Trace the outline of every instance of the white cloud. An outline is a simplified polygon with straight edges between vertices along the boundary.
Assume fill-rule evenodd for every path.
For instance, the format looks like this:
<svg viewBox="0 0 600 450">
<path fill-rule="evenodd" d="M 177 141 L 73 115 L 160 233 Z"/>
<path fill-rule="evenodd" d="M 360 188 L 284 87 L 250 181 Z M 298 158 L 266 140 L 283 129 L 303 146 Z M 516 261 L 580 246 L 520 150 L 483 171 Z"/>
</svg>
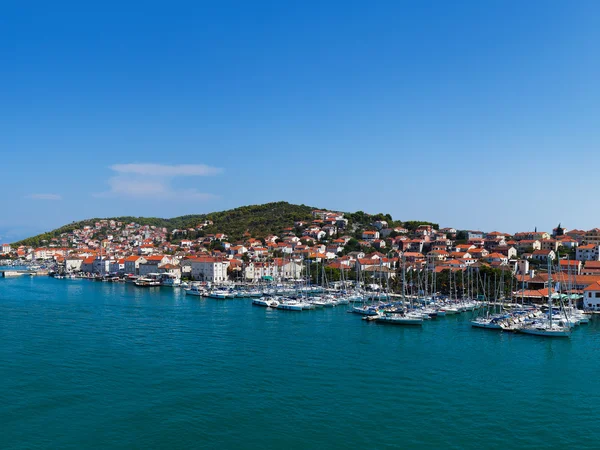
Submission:
<svg viewBox="0 0 600 450">
<path fill-rule="evenodd" d="M 148 176 L 161 176 L 165 177 L 184 176 L 207 176 L 216 175 L 222 173 L 222 169 L 201 164 L 164 165 L 160 164 L 116 164 L 110 167 L 115 172 L 127 174 L 134 174 Z"/>
<path fill-rule="evenodd" d="M 216 197 L 215 195 L 201 192 L 196 189 L 174 189 L 170 182 L 176 177 L 199 176 L 207 176 L 222 173 L 222 169 L 199 164 L 195 165 L 171 165 L 149 164 L 117 164 L 110 167 L 117 175 L 113 176 L 107 180 L 110 190 L 93 195 L 97 197 L 118 197 L 161 200 L 181 200 L 185 201 L 194 200 L 208 200 Z"/>
<path fill-rule="evenodd" d="M 48 200 L 53 201 L 62 200 L 61 196 L 57 194 L 47 193 L 40 193 L 36 194 L 31 194 L 27 196 L 26 197 L 26 198 L 38 200 Z"/>
<path fill-rule="evenodd" d="M 119 176 L 108 179 L 108 183 L 110 187 L 110 193 L 117 195 L 121 194 L 129 196 L 147 196 L 162 195 L 168 191 L 168 187 L 164 181 L 160 180 L 147 180 L 141 179 L 137 180 Z"/>
</svg>

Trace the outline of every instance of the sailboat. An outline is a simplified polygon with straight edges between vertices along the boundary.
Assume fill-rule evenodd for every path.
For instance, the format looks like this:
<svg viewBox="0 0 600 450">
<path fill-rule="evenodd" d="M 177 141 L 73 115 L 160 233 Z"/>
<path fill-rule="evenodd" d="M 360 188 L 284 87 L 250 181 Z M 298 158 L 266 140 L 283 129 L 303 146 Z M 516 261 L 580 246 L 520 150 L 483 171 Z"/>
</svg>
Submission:
<svg viewBox="0 0 600 450">
<path fill-rule="evenodd" d="M 552 284 L 551 263 L 551 259 L 548 257 L 548 309 L 547 318 L 540 319 L 524 325 L 524 326 L 518 329 L 521 333 L 550 337 L 570 337 L 571 329 L 569 325 L 569 321 L 560 321 L 553 318 L 553 301 Z M 563 310 L 561 305 L 561 311 Z"/>
<path fill-rule="evenodd" d="M 503 282 L 504 272 L 502 272 L 500 284 L 500 287 L 494 286 L 494 300 L 493 305 L 498 307 L 498 312 L 492 311 L 489 298 L 481 312 L 483 314 L 471 321 L 471 327 L 491 329 L 501 330 L 505 328 L 505 321 L 509 318 L 508 314 L 502 312 L 502 304 L 500 299 L 501 295 L 500 295 L 503 290 Z M 485 280 L 483 291 L 485 292 Z"/>
<path fill-rule="evenodd" d="M 377 323 L 381 323 L 399 325 L 403 325 L 422 326 L 423 322 L 423 315 L 413 310 L 407 312 L 406 310 L 403 312 L 386 312 L 380 315 L 375 319 Z M 402 266 L 402 302 L 403 308 L 406 308 L 406 274 L 405 261 L 403 257 Z M 413 305 L 411 299 L 411 310 Z"/>
</svg>

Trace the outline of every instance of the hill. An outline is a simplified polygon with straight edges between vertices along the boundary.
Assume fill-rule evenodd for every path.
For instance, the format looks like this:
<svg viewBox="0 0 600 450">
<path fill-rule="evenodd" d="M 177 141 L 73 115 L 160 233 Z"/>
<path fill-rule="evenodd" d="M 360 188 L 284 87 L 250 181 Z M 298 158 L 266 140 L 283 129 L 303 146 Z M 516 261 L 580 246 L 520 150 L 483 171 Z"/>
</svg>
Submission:
<svg viewBox="0 0 600 450">
<path fill-rule="evenodd" d="M 23 245 L 37 247 L 45 245 L 52 239 L 86 226 L 93 226 L 101 220 L 112 220 L 126 224 L 134 223 L 165 228 L 170 233 L 174 230 L 184 230 L 197 227 L 207 221 L 212 221 L 212 225 L 205 226 L 202 230 L 194 234 L 186 234 L 185 238 L 193 238 L 212 233 L 225 233 L 232 242 L 241 240 L 247 231 L 255 238 L 265 237 L 271 234 L 279 235 L 284 228 L 293 227 L 295 221 L 309 222 L 313 220 L 312 211 L 317 208 L 304 205 L 295 205 L 282 201 L 258 205 L 244 206 L 229 210 L 204 214 L 188 215 L 168 219 L 162 218 L 125 216 L 100 219 L 94 218 L 71 223 L 49 232 L 28 238 L 14 243 L 13 246 Z M 344 213 L 345 218 L 349 220 L 348 232 L 352 232 L 370 227 L 375 220 L 386 220 L 389 226 L 406 226 L 410 231 L 420 224 L 428 224 L 429 222 L 414 221 L 406 222 L 394 221 L 390 214 L 381 213 L 372 215 L 359 211 L 352 213 Z M 438 224 L 432 224 L 436 229 Z"/>
<path fill-rule="evenodd" d="M 306 221 L 312 219 L 311 211 L 315 208 L 304 205 L 294 205 L 283 201 L 258 205 L 245 206 L 225 211 L 202 214 L 181 216 L 168 219 L 162 218 L 126 216 L 106 218 L 103 220 L 113 220 L 117 222 L 130 223 L 134 222 L 139 224 L 166 228 L 170 232 L 175 229 L 182 229 L 193 228 L 207 220 L 213 221 L 213 225 L 204 228 L 203 233 L 225 233 L 233 240 L 241 239 L 246 231 L 250 232 L 253 236 L 262 237 L 267 235 L 280 233 L 282 228 L 291 227 L 295 221 Z M 70 223 L 54 230 L 15 242 L 13 246 L 23 245 L 36 247 L 44 245 L 48 241 L 61 235 L 86 226 L 92 226 L 97 222 L 104 219 L 92 218 Z"/>
</svg>

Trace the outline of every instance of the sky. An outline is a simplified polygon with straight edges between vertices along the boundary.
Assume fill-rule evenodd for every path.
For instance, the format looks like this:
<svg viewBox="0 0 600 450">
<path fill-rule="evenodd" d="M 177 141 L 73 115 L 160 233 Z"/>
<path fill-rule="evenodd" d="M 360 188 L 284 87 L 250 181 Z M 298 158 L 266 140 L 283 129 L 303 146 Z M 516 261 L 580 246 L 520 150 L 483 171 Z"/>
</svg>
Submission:
<svg viewBox="0 0 600 450">
<path fill-rule="evenodd" d="M 0 150 L 2 206 L 0 240 L 14 240 L 85 218 L 127 215 L 171 217 L 281 200 L 335 210 L 391 213 L 396 220 L 427 220 L 462 229 L 511 232 L 551 228 L 561 221 L 564 227 L 589 229 L 600 225 L 600 209 L 594 207 L 600 190 L 596 174 L 600 161 L 600 26 L 600 1 L 526 1 L 300 1 L 88 2 L 58 1 L 3 2 L 0 20 Z"/>
</svg>

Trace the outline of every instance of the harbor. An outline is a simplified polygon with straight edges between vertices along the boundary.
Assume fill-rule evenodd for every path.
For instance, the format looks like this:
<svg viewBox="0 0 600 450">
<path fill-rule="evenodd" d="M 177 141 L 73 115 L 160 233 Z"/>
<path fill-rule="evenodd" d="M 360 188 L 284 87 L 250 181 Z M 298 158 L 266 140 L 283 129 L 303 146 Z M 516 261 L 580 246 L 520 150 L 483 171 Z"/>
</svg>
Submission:
<svg viewBox="0 0 600 450">
<path fill-rule="evenodd" d="M 222 301 L 244 300 L 251 305 L 275 310 L 299 312 L 334 307 L 359 316 L 365 321 L 385 325 L 423 326 L 424 322 L 441 320 L 448 316 L 465 315 L 473 328 L 504 332 L 517 332 L 548 337 L 570 337 L 572 331 L 581 325 L 587 325 L 598 312 L 579 309 L 572 299 L 579 297 L 556 294 L 549 289 L 547 305 L 520 303 L 518 297 L 507 299 L 503 297 L 485 300 L 468 289 L 455 297 L 437 294 L 419 296 L 388 292 L 380 285 L 371 285 L 377 290 L 366 290 L 364 285 L 351 282 L 336 287 L 311 285 L 308 279 L 284 283 L 265 282 L 261 284 L 245 283 L 213 284 L 181 280 L 168 274 L 150 273 L 144 276 L 125 276 L 90 274 L 59 275 L 58 272 L 50 271 L 51 277 L 56 280 L 80 280 L 130 284 L 138 288 L 166 289 L 166 293 L 175 290 L 192 297 Z M 495 285 L 493 289 L 499 296 L 501 287 Z"/>
<path fill-rule="evenodd" d="M 0 422 L 4 424 L 3 441 L 8 448 L 18 448 L 25 433 L 29 442 L 48 442 L 60 448 L 82 447 L 93 440 L 98 449 L 118 442 L 147 447 L 211 447 L 217 438 L 224 448 L 277 448 L 281 442 L 294 442 L 293 448 L 303 448 L 318 440 L 325 447 L 358 446 L 377 448 L 400 445 L 408 450 L 451 443 L 457 448 L 476 449 L 485 441 L 486 448 L 501 448 L 512 435 L 510 448 L 535 448 L 550 424 L 556 446 L 581 448 L 581 443 L 593 444 L 600 436 L 599 427 L 585 425 L 585 418 L 600 412 L 600 390 L 584 381 L 596 375 L 595 350 L 600 344 L 600 320 L 578 327 L 567 341 L 473 328 L 470 321 L 481 309 L 425 320 L 421 326 L 390 326 L 361 320 L 361 316 L 347 312 L 351 305 L 317 308 L 296 312 L 252 305 L 253 298 L 220 299 L 188 295 L 184 289 L 163 287 L 139 288 L 135 284 L 45 277 L 20 277 L 1 280 L 0 313 L 0 375 L 5 382 L 0 410 Z M 367 407 L 377 426 L 370 426 L 365 413 Z M 60 431 L 68 417 L 69 434 Z M 585 441 L 575 437 L 585 430 Z M 90 420 L 99 425 L 90 429 Z"/>
</svg>

